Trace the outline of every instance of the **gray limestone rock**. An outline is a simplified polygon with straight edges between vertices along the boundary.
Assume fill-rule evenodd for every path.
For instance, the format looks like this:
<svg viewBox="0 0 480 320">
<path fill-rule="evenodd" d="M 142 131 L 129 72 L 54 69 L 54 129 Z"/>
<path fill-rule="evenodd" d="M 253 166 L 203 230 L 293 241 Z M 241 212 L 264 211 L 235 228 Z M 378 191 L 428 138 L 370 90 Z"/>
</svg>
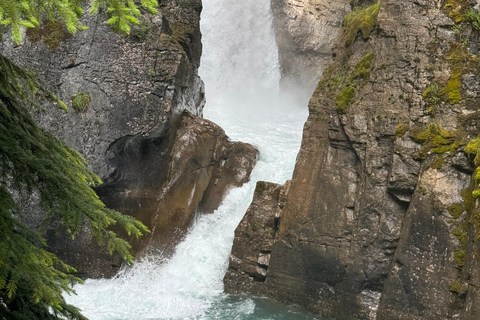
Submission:
<svg viewBox="0 0 480 320">
<path fill-rule="evenodd" d="M 479 33 L 466 22 L 461 37 L 452 31 L 453 22 L 449 14 L 458 8 L 440 1 L 386 0 L 380 2 L 378 20 L 369 37 L 363 38 L 359 31 L 352 45 L 345 41 L 345 25 L 341 27 L 334 45 L 333 63 L 325 71 L 309 103 L 310 115 L 305 125 L 303 138 L 290 188 L 271 252 L 262 292 L 287 303 L 296 303 L 326 317 L 345 320 L 372 319 L 380 320 L 407 319 L 476 319 L 480 317 L 478 286 L 479 272 L 477 230 L 477 200 L 472 197 L 472 190 L 478 186 L 471 176 L 473 171 L 472 160 L 462 151 L 465 143 L 479 134 L 478 91 L 480 80 L 478 69 L 469 67 L 468 59 L 475 59 Z M 316 23 L 307 20 L 300 14 L 292 14 L 292 20 L 309 24 L 296 30 L 305 39 L 311 35 L 311 28 Z M 291 12 L 304 12 L 314 4 L 291 0 Z M 273 1 L 273 7 L 278 20 L 285 19 L 285 9 L 279 12 L 276 7 L 281 1 Z M 244 290 L 245 279 L 237 277 L 233 291 Z M 457 76 L 460 80 L 458 101 L 451 87 Z M 351 1 L 352 6 L 369 7 L 375 1 Z M 289 23 L 276 25 L 284 30 L 276 34 L 289 33 Z M 291 53 L 279 42 L 280 56 Z M 461 6 L 473 5 L 476 1 L 464 1 Z M 248 268 L 239 264 L 237 274 Z M 286 78 L 290 69 L 284 68 Z M 242 250 L 234 245 L 233 251 Z M 263 230 L 270 230 L 268 223 Z M 265 199 L 266 205 L 273 199 Z"/>
<path fill-rule="evenodd" d="M 282 75 L 282 85 L 288 87 L 312 89 L 318 81 L 322 72 L 331 61 L 333 43 L 337 36 L 337 32 L 344 15 L 350 10 L 349 0 L 330 1 L 286 0 L 271 0 L 277 42 L 279 49 L 279 57 Z"/>
</svg>

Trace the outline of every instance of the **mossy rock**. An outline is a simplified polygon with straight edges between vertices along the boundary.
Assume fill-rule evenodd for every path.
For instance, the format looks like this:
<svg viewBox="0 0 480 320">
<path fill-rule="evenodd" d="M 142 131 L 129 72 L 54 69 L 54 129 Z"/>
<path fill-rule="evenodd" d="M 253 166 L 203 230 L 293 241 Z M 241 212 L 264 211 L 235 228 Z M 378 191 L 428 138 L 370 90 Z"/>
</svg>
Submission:
<svg viewBox="0 0 480 320">
<path fill-rule="evenodd" d="M 465 144 L 464 137 L 461 130 L 451 131 L 452 132 L 446 130 L 436 123 L 432 122 L 424 129 L 416 127 L 410 129 L 410 136 L 415 142 L 423 144 L 419 152 L 418 159 L 426 159 L 427 155 L 431 151 L 437 154 L 443 154 L 448 152 L 452 155 L 462 146 Z"/>
<path fill-rule="evenodd" d="M 448 11 L 448 15 L 453 21 L 457 23 L 461 22 L 466 19 L 467 15 L 467 12 L 471 9 L 471 5 L 469 0 L 446 0 L 444 8 Z"/>
<path fill-rule="evenodd" d="M 422 96 L 424 100 L 428 105 L 433 106 L 437 105 L 442 99 L 441 96 L 439 86 L 437 82 L 433 81 L 422 93 Z"/>
<path fill-rule="evenodd" d="M 453 105 L 457 103 L 461 100 L 461 93 L 460 91 L 462 74 L 453 74 L 448 81 L 446 85 L 446 86 L 441 89 L 441 92 L 448 101 Z"/>
<path fill-rule="evenodd" d="M 44 25 L 40 27 L 32 28 L 27 28 L 26 34 L 29 40 L 33 42 L 38 42 L 42 41 L 47 44 L 49 48 L 53 50 L 57 49 L 60 44 L 60 42 L 70 38 L 72 38 L 72 34 L 68 31 L 64 23 L 57 21 L 50 21 Z"/>
<path fill-rule="evenodd" d="M 432 162 L 431 167 L 431 168 L 439 170 L 440 169 L 443 167 L 444 159 L 445 158 L 441 155 L 439 156 L 438 156 L 436 160 Z"/>
<path fill-rule="evenodd" d="M 454 259 L 456 263 L 459 267 L 463 267 L 465 263 L 466 253 L 465 255 L 465 250 L 456 250 L 454 254 Z"/>
<path fill-rule="evenodd" d="M 88 92 L 81 92 L 71 97 L 72 104 L 72 108 L 76 111 L 80 113 L 81 112 L 85 112 L 88 108 L 92 100 Z"/>
<path fill-rule="evenodd" d="M 450 214 L 454 219 L 458 219 L 460 217 L 461 213 L 465 211 L 463 204 L 459 203 L 454 203 L 447 207 L 447 209 Z"/>
<path fill-rule="evenodd" d="M 350 77 L 350 81 L 356 80 L 359 79 L 368 79 L 370 76 L 373 67 L 372 63 L 375 56 L 375 53 L 372 51 L 362 57 L 360 61 L 356 64 L 354 69 Z"/>
<path fill-rule="evenodd" d="M 457 294 L 460 294 L 461 290 L 462 284 L 458 279 L 455 283 L 449 286 L 449 291 L 453 292 Z"/>
<path fill-rule="evenodd" d="M 400 138 L 404 136 L 410 129 L 410 127 L 408 123 L 399 123 L 396 128 L 395 132 L 395 136 Z"/>
<path fill-rule="evenodd" d="M 343 20 L 342 24 L 344 28 L 344 35 L 345 45 L 347 46 L 353 43 L 357 36 L 358 32 L 361 32 L 363 39 L 368 39 L 371 33 L 374 29 L 376 25 L 379 11 L 380 9 L 380 2 L 377 3 L 365 8 L 356 8 L 351 12 L 347 14 Z"/>
<path fill-rule="evenodd" d="M 472 188 L 468 187 L 467 188 L 463 188 L 460 193 L 461 197 L 463 198 L 464 204 L 466 210 L 470 210 L 473 203 L 473 201 Z"/>
<path fill-rule="evenodd" d="M 336 106 L 337 106 L 337 110 L 342 113 L 346 113 L 348 105 L 349 106 L 352 102 L 353 104 L 355 93 L 355 87 L 354 85 L 350 85 L 345 87 L 339 92 L 335 98 Z"/>
</svg>

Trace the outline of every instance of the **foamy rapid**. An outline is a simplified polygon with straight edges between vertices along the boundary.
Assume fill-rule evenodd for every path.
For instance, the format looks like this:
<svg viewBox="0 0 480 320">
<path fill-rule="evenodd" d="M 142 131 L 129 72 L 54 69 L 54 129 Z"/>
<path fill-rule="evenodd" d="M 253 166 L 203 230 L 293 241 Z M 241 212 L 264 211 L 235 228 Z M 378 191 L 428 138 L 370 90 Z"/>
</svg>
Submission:
<svg viewBox="0 0 480 320">
<path fill-rule="evenodd" d="M 223 278 L 227 268 L 235 229 L 245 213 L 252 199 L 256 181 L 261 180 L 282 183 L 291 178 L 301 139 L 303 124 L 306 118 L 308 97 L 291 92 L 279 94 L 280 75 L 269 0 L 204 0 L 201 25 L 204 49 L 200 73 L 206 85 L 207 104 L 203 115 L 223 127 L 231 139 L 251 143 L 260 150 L 260 158 L 251 176 L 251 181 L 240 188 L 233 189 L 214 213 L 200 216 L 189 231 L 183 242 L 177 246 L 175 254 L 169 259 L 163 259 L 160 254 L 137 262 L 133 268 L 122 270 L 114 279 L 102 280 L 87 280 L 84 285 L 75 286 L 78 295 L 66 297 L 68 302 L 81 308 L 85 316 L 93 320 L 198 319 L 314 319 L 311 317 L 265 299 L 245 296 L 230 296 L 223 293 Z"/>
</svg>

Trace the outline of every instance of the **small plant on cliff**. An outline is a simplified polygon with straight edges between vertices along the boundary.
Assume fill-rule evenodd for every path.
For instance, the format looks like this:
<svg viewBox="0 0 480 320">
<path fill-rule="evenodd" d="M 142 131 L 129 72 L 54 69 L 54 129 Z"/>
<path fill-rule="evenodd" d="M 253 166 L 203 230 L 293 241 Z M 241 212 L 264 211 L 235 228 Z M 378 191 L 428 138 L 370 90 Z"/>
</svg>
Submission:
<svg viewBox="0 0 480 320">
<path fill-rule="evenodd" d="M 74 238 L 84 225 L 89 229 L 97 241 L 105 244 L 110 253 L 117 252 L 128 262 L 132 262 L 129 243 L 117 236 L 109 227 L 115 224 L 121 225 L 129 236 L 139 237 L 149 230 L 134 218 L 106 208 L 91 187 L 101 183 L 100 179 L 88 169 L 85 159 L 63 142 L 39 127 L 31 115 L 31 111 L 39 105 L 38 101 L 46 100 L 67 112 L 66 105 L 41 85 L 32 73 L 18 66 L 0 54 L 0 319 L 40 319 L 44 320 L 63 319 L 86 319 L 77 308 L 66 303 L 61 293 L 74 293 L 70 285 L 82 281 L 72 274 L 76 270 L 58 259 L 53 253 L 49 252 L 42 234 L 29 228 L 22 220 L 21 206 L 17 202 L 22 195 L 35 194 L 39 196 L 39 205 L 46 214 L 44 225 L 54 221 L 64 228 Z M 81 0 L 2 0 L 0 4 L 0 25 L 11 25 L 13 41 L 20 43 L 22 39 L 21 27 L 32 28 L 39 25 L 43 18 L 53 21 L 62 21 L 72 33 L 83 27 L 78 20 L 83 11 L 80 6 Z M 140 14 L 133 0 L 93 0 L 91 12 L 96 13 L 102 5 L 110 14 L 109 23 L 128 34 L 131 23 L 136 23 L 134 16 Z M 142 0 L 142 5 L 154 11 L 157 4 L 156 0 Z M 88 99 L 83 95 L 81 105 L 86 106 Z"/>
<path fill-rule="evenodd" d="M 346 84 L 335 97 L 335 101 L 337 106 L 337 110 L 341 113 L 346 113 L 348 106 L 354 102 L 355 92 L 358 85 L 364 82 L 369 79 L 373 66 L 373 60 L 376 54 L 372 51 L 363 56 L 356 64 L 353 70 L 350 75 L 346 80 Z"/>
<path fill-rule="evenodd" d="M 450 18 L 457 23 L 461 22 L 461 21 L 465 20 L 467 13 L 470 9 L 470 5 L 469 0 L 446 0 L 444 8 L 447 10 Z"/>
<path fill-rule="evenodd" d="M 371 33 L 374 29 L 376 25 L 377 21 L 378 14 L 380 9 L 380 2 L 365 8 L 357 8 L 345 16 L 342 24 L 345 30 L 344 33 L 345 45 L 349 45 L 353 43 L 357 36 L 358 32 L 361 32 L 363 39 L 368 39 Z"/>
<path fill-rule="evenodd" d="M 466 14 L 466 20 L 470 22 L 471 22 L 473 28 L 477 30 L 480 30 L 480 11 L 472 9 L 470 9 Z"/>
<path fill-rule="evenodd" d="M 78 112 L 84 112 L 89 106 L 92 100 L 88 92 L 81 92 L 76 95 L 71 97 L 72 104 L 72 108 L 76 110 Z"/>
</svg>

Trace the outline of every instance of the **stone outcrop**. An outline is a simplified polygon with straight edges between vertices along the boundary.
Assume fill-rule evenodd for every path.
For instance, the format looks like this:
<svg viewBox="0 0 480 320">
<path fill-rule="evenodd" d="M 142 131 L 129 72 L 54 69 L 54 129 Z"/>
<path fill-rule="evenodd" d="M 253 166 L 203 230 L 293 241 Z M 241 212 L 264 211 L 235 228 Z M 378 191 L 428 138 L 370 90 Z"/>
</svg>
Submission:
<svg viewBox="0 0 480 320">
<path fill-rule="evenodd" d="M 143 12 L 141 24 L 133 28 L 130 36 L 116 33 L 106 23 L 106 15 L 101 13 L 95 16 L 86 14 L 82 21 L 90 29 L 71 35 L 62 24 L 45 24 L 41 29 L 27 29 L 22 46 L 16 46 L 10 41 L 4 41 L 1 51 L 20 65 L 33 69 L 38 75 L 43 84 L 69 106 L 71 112 L 67 113 L 48 106 L 36 113 L 37 121 L 45 128 L 53 132 L 85 157 L 91 169 L 103 179 L 109 176 L 113 170 L 105 160 L 105 153 L 110 144 L 121 137 L 140 133 L 146 135 L 154 133 L 163 122 L 168 122 L 186 110 L 200 116 L 205 102 L 203 84 L 197 73 L 201 54 L 201 37 L 199 22 L 202 5 L 200 0 L 183 1 L 169 0 L 161 1 L 158 15 Z M 82 93 L 91 100 L 81 111 L 74 110 L 75 98 Z M 4 38 L 9 39 L 10 35 L 5 33 Z"/>
<path fill-rule="evenodd" d="M 466 151 L 475 154 L 479 148 L 471 143 L 469 149 L 464 146 L 479 134 L 477 107 L 480 103 L 480 81 L 478 62 L 479 31 L 468 22 L 458 19 L 475 1 L 401 1 L 385 0 L 378 4 L 373 1 L 356 1 L 351 4 L 360 7 L 345 20 L 335 44 L 334 61 L 325 71 L 309 103 L 310 115 L 305 125 L 302 143 L 290 189 L 271 251 L 269 264 L 262 290 L 271 296 L 289 303 L 297 303 L 324 316 L 339 319 L 476 319 L 480 316 L 478 292 L 479 270 L 477 231 L 478 226 L 477 201 L 471 193 L 479 184 L 471 175 L 476 169 Z"/>
<path fill-rule="evenodd" d="M 156 251 L 162 251 L 166 254 L 170 253 L 189 227 L 196 213 L 210 213 L 218 207 L 226 193 L 231 187 L 240 186 L 249 180 L 250 174 L 256 162 L 257 150 L 249 144 L 238 142 L 230 142 L 224 131 L 217 125 L 210 121 L 197 117 L 185 112 L 177 130 L 165 129 L 164 133 L 156 137 L 120 140 L 112 145 L 118 158 L 111 159 L 117 168 L 111 179 L 96 189 L 97 193 L 107 206 L 135 217 L 143 222 L 152 232 L 150 236 L 143 237 L 139 243 L 134 242 L 134 253 L 147 248 L 147 244 Z"/>
<path fill-rule="evenodd" d="M 140 25 L 133 27 L 130 36 L 115 33 L 106 23 L 105 15 L 85 16 L 82 21 L 90 29 L 71 35 L 61 23 L 46 22 L 41 28 L 27 30 L 21 47 L 6 41 L 0 51 L 21 65 L 28 66 L 38 73 L 42 82 L 70 107 L 68 114 L 48 106 L 34 113 L 40 125 L 65 141 L 85 157 L 91 169 L 101 177 L 104 183 L 95 190 L 108 207 L 136 217 L 149 227 L 152 233 L 136 241 L 131 239 L 133 255 L 138 257 L 147 251 L 147 245 L 168 255 L 193 221 L 195 214 L 213 212 L 218 206 L 229 188 L 240 185 L 247 181 L 256 161 L 257 149 L 247 144 L 230 141 L 221 128 L 209 121 L 200 118 L 205 103 L 203 82 L 198 75 L 198 70 L 202 48 L 199 24 L 202 5 L 200 0 L 168 0 L 159 2 L 159 15 L 143 12 Z M 109 256 L 107 248 L 97 246 L 87 226 L 73 239 L 60 228 L 52 228 L 46 235 L 50 249 L 66 262 L 77 268 L 80 276 L 91 277 L 113 276 L 123 262 L 119 256 Z M 25 221 L 33 228 L 38 227 L 44 216 L 39 210 L 33 195 L 24 201 Z M 122 234 L 121 226 L 115 226 L 114 230 Z"/>
<path fill-rule="evenodd" d="M 240 142 L 230 142 L 222 128 L 210 121 L 193 115 L 185 111 L 176 127 L 165 127 L 155 135 L 144 137 L 140 134 L 129 137 L 123 137 L 114 142 L 107 151 L 108 161 L 116 170 L 96 191 L 100 198 L 108 207 L 141 220 L 152 232 L 137 240 L 130 239 L 133 255 L 138 258 L 150 253 L 161 254 L 163 258 L 168 257 L 194 220 L 196 214 L 210 213 L 217 208 L 230 188 L 240 186 L 249 180 L 250 174 L 256 162 L 258 151 L 251 145 Z M 92 277 L 115 275 L 121 265 L 121 257 L 108 255 L 106 251 L 92 244 L 91 235 L 86 231 L 74 240 L 63 237 L 49 236 L 50 246 L 58 255 L 76 266 L 80 274 Z M 119 226 L 115 231 L 127 238 Z"/>
<path fill-rule="evenodd" d="M 235 231 L 235 236 L 227 272 L 224 279 L 224 290 L 228 293 L 234 293 L 247 292 L 255 294 L 266 294 L 264 283 L 268 268 L 270 259 L 271 251 L 278 228 L 278 224 L 285 202 L 288 191 L 288 181 L 284 186 L 277 184 L 262 181 L 258 181 L 257 183 L 252 202 L 244 217 Z"/>
<path fill-rule="evenodd" d="M 332 46 L 337 36 L 337 32 L 344 16 L 350 9 L 349 0 L 330 1 L 288 0 L 271 0 L 275 28 L 279 54 L 279 59 L 282 75 L 282 85 L 288 87 L 292 86 L 298 89 L 304 88 L 308 90 L 314 88 L 326 66 L 331 62 L 332 52 Z"/>
</svg>

